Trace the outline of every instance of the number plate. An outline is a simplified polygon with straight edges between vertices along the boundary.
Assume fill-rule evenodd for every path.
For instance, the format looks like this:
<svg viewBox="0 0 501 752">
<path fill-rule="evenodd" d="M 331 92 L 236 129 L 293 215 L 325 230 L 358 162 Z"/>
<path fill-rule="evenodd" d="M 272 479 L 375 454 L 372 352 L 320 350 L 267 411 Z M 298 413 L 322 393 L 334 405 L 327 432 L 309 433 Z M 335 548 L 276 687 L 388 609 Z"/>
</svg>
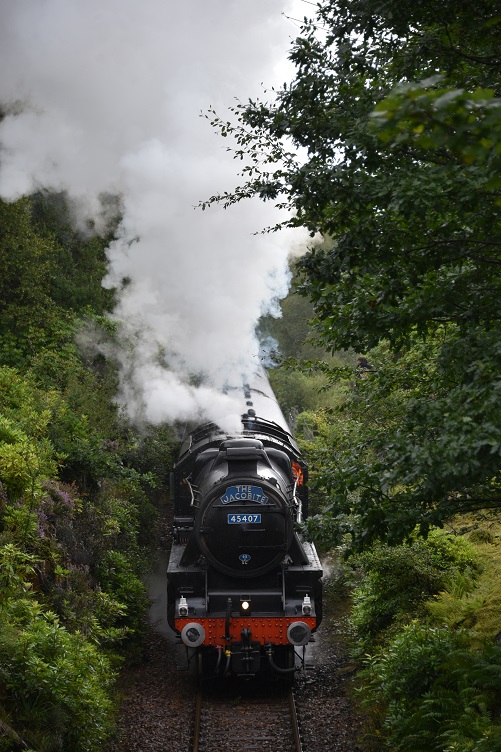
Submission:
<svg viewBox="0 0 501 752">
<path fill-rule="evenodd" d="M 257 523 L 261 523 L 261 513 L 253 514 L 227 514 L 227 520 L 228 524 L 240 524 Z"/>
</svg>

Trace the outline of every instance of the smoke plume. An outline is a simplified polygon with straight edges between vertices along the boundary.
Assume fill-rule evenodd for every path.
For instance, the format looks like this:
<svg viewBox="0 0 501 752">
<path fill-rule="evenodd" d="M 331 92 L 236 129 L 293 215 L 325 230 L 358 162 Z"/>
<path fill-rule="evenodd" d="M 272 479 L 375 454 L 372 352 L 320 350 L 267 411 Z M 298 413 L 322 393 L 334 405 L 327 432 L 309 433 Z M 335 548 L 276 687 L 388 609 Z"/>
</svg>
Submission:
<svg viewBox="0 0 501 752">
<path fill-rule="evenodd" d="M 286 293 L 288 282 L 287 260 L 292 238 L 287 235 L 254 235 L 256 231 L 278 220 L 275 208 L 253 201 L 230 209 L 194 210 L 199 201 L 238 183 L 236 164 L 200 113 L 212 106 L 222 114 L 236 99 L 261 95 L 260 83 L 275 84 L 296 27 L 281 13 L 292 11 L 293 0 L 188 0 L 176 2 L 165 0 L 22 0 L 0 0 L 2 19 L 0 26 L 0 104 L 6 115 L 0 123 L 0 196 L 9 202 L 42 187 L 68 191 L 79 210 L 80 219 L 99 219 L 101 192 L 121 194 L 124 211 L 118 239 L 108 248 L 109 272 L 104 284 L 122 289 L 114 315 L 123 343 L 118 354 L 122 368 L 121 399 L 131 418 L 153 422 L 208 418 L 229 429 L 236 424 L 235 404 L 220 390 L 225 383 L 239 383 L 260 355 L 254 329 L 260 315 L 273 309 L 274 301 Z"/>
</svg>

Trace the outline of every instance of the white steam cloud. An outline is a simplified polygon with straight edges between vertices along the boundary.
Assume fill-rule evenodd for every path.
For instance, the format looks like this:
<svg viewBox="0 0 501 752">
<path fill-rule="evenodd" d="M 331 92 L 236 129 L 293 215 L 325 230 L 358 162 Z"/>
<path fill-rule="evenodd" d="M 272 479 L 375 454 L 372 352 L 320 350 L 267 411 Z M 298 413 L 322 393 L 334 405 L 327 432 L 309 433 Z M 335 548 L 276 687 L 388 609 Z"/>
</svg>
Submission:
<svg viewBox="0 0 501 752">
<path fill-rule="evenodd" d="M 109 249 L 109 272 L 105 285 L 120 287 L 127 278 L 115 315 L 125 344 L 121 351 L 122 385 L 120 398 L 132 418 L 151 422 L 209 418 L 230 430 L 238 419 L 234 402 L 220 391 L 225 382 L 240 381 L 259 355 L 254 329 L 258 317 L 286 292 L 288 283 L 287 256 L 291 249 L 291 235 L 253 235 L 259 229 L 278 220 L 276 210 L 257 201 L 229 209 L 193 210 L 198 202 L 237 183 L 237 166 L 200 112 L 214 106 L 222 115 L 237 97 L 260 96 L 260 82 L 275 84 L 296 28 L 282 13 L 296 14 L 293 0 L 144 0 L 0 0 L 0 104 L 8 114 L 0 123 L 0 197 L 12 201 L 41 187 L 68 190 L 83 217 L 99 217 L 99 193 L 121 193 L 125 211 L 119 239 Z M 192 374 L 203 375 L 203 386 L 196 388 L 189 382 Z"/>
</svg>

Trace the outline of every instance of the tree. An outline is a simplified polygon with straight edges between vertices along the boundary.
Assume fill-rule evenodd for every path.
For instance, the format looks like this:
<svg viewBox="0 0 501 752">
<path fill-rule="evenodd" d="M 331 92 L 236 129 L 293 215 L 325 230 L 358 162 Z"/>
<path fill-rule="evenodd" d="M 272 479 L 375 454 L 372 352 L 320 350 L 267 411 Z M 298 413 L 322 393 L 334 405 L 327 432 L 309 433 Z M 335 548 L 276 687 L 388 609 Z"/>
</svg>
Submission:
<svg viewBox="0 0 501 752">
<path fill-rule="evenodd" d="M 57 307 L 48 292 L 49 282 L 55 270 L 54 261 L 57 249 L 49 240 L 42 238 L 33 230 L 29 199 L 24 199 L 13 204 L 8 204 L 0 201 L 0 268 L 2 272 L 0 279 L 0 336 L 2 343 L 2 362 L 7 362 L 19 356 L 9 352 L 9 338 L 15 332 L 18 337 L 23 336 L 29 339 L 29 335 L 38 332 L 54 323 L 57 318 Z"/>
<path fill-rule="evenodd" d="M 413 359 L 420 346 L 423 362 L 413 370 L 415 380 L 406 394 L 397 378 L 398 416 L 389 436 L 365 437 L 371 467 L 354 463 L 351 476 L 351 490 L 337 510 L 359 514 L 368 533 L 398 539 L 410 532 L 416 523 L 423 522 L 423 528 L 472 503 L 498 506 L 501 502 L 499 467 L 501 440 L 498 373 L 501 285 L 498 271 L 501 260 L 500 192 L 501 72 L 501 21 L 493 0 L 473 4 L 452 0 L 442 4 L 368 0 L 322 0 L 315 20 L 306 22 L 289 55 L 296 68 L 296 79 L 277 92 L 271 105 L 253 101 L 235 107 L 236 123 L 211 116 L 214 126 L 237 141 L 235 156 L 244 160 L 244 183 L 233 192 L 211 198 L 227 205 L 256 194 L 293 210 L 287 224 L 300 225 L 334 240 L 330 247 L 315 247 L 302 259 L 303 291 L 315 304 L 315 326 L 322 345 L 332 351 L 351 347 L 360 353 L 387 340 L 389 348 L 377 374 L 372 374 L 365 398 L 381 405 L 381 388 L 391 400 L 390 372 L 395 376 L 406 353 Z M 393 514 L 400 501 L 395 489 L 405 493 L 407 513 Z M 371 483 L 362 480 L 365 470 L 371 471 Z M 389 495 L 392 505 L 381 503 Z"/>
<path fill-rule="evenodd" d="M 88 313 L 90 308 L 96 314 L 104 314 L 114 307 L 114 291 L 104 288 L 101 282 L 107 271 L 107 260 L 105 250 L 113 239 L 119 219 L 119 198 L 115 196 L 101 196 L 102 218 L 105 227 L 98 234 L 91 221 L 86 229 L 75 228 L 70 197 L 65 193 L 54 193 L 41 190 L 30 198 L 31 214 L 33 225 L 38 234 L 55 244 L 56 250 L 55 262 L 57 267 L 50 280 L 49 291 L 55 302 L 65 308 L 70 308 L 79 313 Z"/>
</svg>

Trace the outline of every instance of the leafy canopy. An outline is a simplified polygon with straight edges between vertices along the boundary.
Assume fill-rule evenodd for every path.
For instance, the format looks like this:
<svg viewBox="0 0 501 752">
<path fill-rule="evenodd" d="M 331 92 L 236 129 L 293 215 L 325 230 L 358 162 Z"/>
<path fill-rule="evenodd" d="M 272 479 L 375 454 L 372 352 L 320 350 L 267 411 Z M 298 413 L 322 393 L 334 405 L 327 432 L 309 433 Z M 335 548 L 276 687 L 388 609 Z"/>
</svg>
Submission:
<svg viewBox="0 0 501 752">
<path fill-rule="evenodd" d="M 303 291 L 314 303 L 316 330 L 322 345 L 329 350 L 353 348 L 360 353 L 388 342 L 387 354 L 364 393 L 369 409 L 382 408 L 387 432 L 366 426 L 350 464 L 326 468 L 334 511 L 355 514 L 368 538 L 380 536 L 399 540 L 421 522 L 423 531 L 472 499 L 478 504 L 499 505 L 499 460 L 501 448 L 499 405 L 500 251 L 501 18 L 494 0 L 471 4 L 456 0 L 416 3 L 394 0 L 322 0 L 314 20 L 306 20 L 289 56 L 296 68 L 295 80 L 275 92 L 272 103 L 252 101 L 234 107 L 235 120 L 225 122 L 214 113 L 208 116 L 223 136 L 236 138 L 235 158 L 243 160 L 243 184 L 232 192 L 210 198 L 228 205 L 254 195 L 291 209 L 288 225 L 300 225 L 333 241 L 311 249 L 302 260 Z M 422 360 L 414 364 L 413 382 L 389 384 L 388 374 L 399 377 L 399 360 L 409 351 L 411 361 L 420 353 Z M 344 466 L 344 486 L 338 478 Z"/>
</svg>

